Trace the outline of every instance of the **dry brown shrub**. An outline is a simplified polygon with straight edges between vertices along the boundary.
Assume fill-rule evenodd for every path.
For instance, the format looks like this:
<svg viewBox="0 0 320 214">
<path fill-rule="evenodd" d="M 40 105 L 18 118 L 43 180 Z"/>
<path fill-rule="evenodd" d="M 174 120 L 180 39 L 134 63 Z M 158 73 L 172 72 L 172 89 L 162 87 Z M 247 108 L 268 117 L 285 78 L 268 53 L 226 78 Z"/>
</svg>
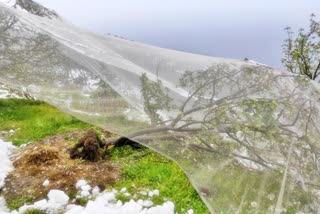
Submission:
<svg viewBox="0 0 320 214">
<path fill-rule="evenodd" d="M 36 150 L 27 150 L 22 154 L 20 158 L 13 163 L 15 167 L 20 167 L 33 165 L 46 164 L 46 165 L 53 164 L 60 160 L 59 151 L 58 149 L 52 146 L 40 146 L 37 148 L 33 148 Z"/>
</svg>

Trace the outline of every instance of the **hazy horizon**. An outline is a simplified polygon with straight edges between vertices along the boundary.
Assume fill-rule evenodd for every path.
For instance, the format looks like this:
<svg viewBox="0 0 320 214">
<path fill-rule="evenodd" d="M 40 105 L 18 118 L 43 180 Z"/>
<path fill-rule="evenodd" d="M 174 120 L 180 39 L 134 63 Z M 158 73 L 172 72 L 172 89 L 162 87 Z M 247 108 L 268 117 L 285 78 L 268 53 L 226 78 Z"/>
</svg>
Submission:
<svg viewBox="0 0 320 214">
<path fill-rule="evenodd" d="M 70 22 L 80 27 L 102 34 L 112 34 L 132 40 L 161 47 L 217 57 L 236 58 L 249 58 L 281 69 L 282 43 L 286 36 L 283 29 L 287 26 L 291 26 L 295 32 L 301 27 L 308 28 L 310 14 L 314 13 L 320 16 L 316 11 L 320 11 L 320 1 L 312 0 L 301 1 L 297 0 L 284 0 L 280 2 L 275 0 L 264 2 L 253 0 L 245 0 L 240 2 L 231 0 L 226 0 L 222 2 L 206 0 L 187 2 L 180 0 L 170 1 L 152 2 L 145 0 L 137 0 L 133 2 L 128 0 L 120 0 L 113 2 L 108 2 L 101 0 L 79 0 L 75 2 L 63 0 L 36 0 L 45 6 L 53 9 Z"/>
</svg>

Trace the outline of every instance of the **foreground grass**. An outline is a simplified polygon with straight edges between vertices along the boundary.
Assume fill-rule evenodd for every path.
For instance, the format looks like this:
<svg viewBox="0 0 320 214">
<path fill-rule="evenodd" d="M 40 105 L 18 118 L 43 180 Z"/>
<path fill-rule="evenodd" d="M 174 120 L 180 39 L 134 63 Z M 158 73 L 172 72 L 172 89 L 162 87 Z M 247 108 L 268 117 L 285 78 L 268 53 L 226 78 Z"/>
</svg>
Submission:
<svg viewBox="0 0 320 214">
<path fill-rule="evenodd" d="M 62 133 L 67 131 L 91 127 L 91 126 L 87 124 L 82 122 L 71 116 L 65 114 L 61 112 L 55 108 L 46 104 L 42 102 L 29 100 L 13 99 L 0 99 L 0 127 L 1 131 L 15 130 L 15 133 L 6 139 L 12 141 L 15 145 L 19 145 L 30 142 L 34 142 L 43 138 L 47 136 Z"/>
<path fill-rule="evenodd" d="M 123 201 L 129 201 L 133 195 L 142 191 L 158 189 L 160 192 L 160 196 L 153 196 L 152 200 L 154 204 L 162 204 L 166 199 L 175 203 L 177 213 L 185 213 L 188 209 L 193 209 L 195 213 L 199 213 L 203 214 L 208 213 L 207 209 L 183 172 L 174 162 L 146 148 L 138 149 L 133 149 L 129 146 L 124 147 L 116 148 L 111 151 L 110 155 L 113 160 L 122 164 L 123 168 L 122 171 L 123 179 L 116 183 L 115 188 L 119 190 L 124 187 L 126 187 L 131 195 L 127 197 L 123 195 L 117 196 Z"/>
<path fill-rule="evenodd" d="M 154 204 L 161 204 L 167 200 L 174 202 L 178 213 L 186 213 L 187 210 L 193 209 L 195 213 L 208 213 L 207 209 L 183 172 L 174 162 L 146 148 L 138 149 L 133 149 L 129 146 L 124 146 L 112 150 L 109 155 L 112 160 L 120 164 L 122 168 L 121 174 L 123 178 L 112 187 L 119 190 L 125 187 L 132 196 L 127 196 L 119 194 L 117 197 L 123 201 L 127 201 L 144 191 L 159 189 L 160 196 L 153 196 L 152 200 Z M 16 130 L 11 136 L 6 136 L 7 140 L 13 141 L 15 145 L 20 145 L 24 143 L 37 141 L 47 136 L 53 135 L 73 130 L 88 128 L 92 126 L 82 122 L 42 102 L 36 101 L 12 99 L 0 99 L 0 131 Z M 31 199 L 26 196 L 21 196 L 20 200 L 8 201 L 9 208 L 16 209 Z"/>
</svg>

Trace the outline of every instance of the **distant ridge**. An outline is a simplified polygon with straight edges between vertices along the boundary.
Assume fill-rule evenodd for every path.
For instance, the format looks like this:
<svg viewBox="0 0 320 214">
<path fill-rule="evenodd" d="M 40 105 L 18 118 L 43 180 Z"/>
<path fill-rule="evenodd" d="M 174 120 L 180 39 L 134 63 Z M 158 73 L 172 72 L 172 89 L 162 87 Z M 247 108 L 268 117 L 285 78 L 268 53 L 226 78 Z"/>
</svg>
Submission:
<svg viewBox="0 0 320 214">
<path fill-rule="evenodd" d="M 59 16 L 55 11 L 51 10 L 32 0 L 0 0 L 0 2 L 2 2 L 7 5 L 14 8 L 24 10 L 32 14 L 42 17 L 46 17 L 51 19 L 54 18 L 59 18 Z"/>
</svg>

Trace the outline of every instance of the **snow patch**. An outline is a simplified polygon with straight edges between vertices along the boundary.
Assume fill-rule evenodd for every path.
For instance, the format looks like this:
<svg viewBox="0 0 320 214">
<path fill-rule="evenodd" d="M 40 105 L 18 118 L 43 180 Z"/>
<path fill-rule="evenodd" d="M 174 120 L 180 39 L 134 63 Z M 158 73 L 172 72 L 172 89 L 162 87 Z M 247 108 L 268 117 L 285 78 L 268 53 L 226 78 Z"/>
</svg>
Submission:
<svg viewBox="0 0 320 214">
<path fill-rule="evenodd" d="M 4 198 L 2 197 L 0 197 L 0 212 L 1 214 L 4 213 L 2 214 L 7 213 L 9 212 L 9 210 L 6 206 L 6 202 Z"/>
<path fill-rule="evenodd" d="M 12 155 L 12 150 L 16 147 L 14 147 L 11 142 L 4 142 L 1 138 L 0 141 L 0 180 L 0 189 L 3 188 L 3 187 L 5 183 L 5 179 L 7 175 L 13 168 L 12 163 L 10 159 L 11 153 Z"/>
<path fill-rule="evenodd" d="M 151 197 L 155 196 L 159 196 L 160 192 L 159 194 L 159 190 L 155 189 L 157 190 L 150 191 L 148 192 L 148 196 Z"/>
<path fill-rule="evenodd" d="M 92 194 L 93 196 L 97 196 L 100 192 L 100 188 L 96 186 L 96 188 L 95 186 L 92 190 Z"/>
<path fill-rule="evenodd" d="M 25 205 L 19 208 L 18 213 L 24 213 L 28 210 L 33 209 L 38 209 L 43 211 L 47 213 L 63 213 L 67 204 L 68 204 L 69 198 L 63 191 L 59 190 L 50 190 L 50 192 L 48 194 L 48 200 L 44 199 L 36 202 L 32 205 Z M 11 212 L 14 213 L 15 211 Z"/>
<path fill-rule="evenodd" d="M 187 212 L 187 214 L 194 214 L 194 213 L 193 209 L 189 209 Z"/>
<path fill-rule="evenodd" d="M 47 178 L 43 183 L 42 185 L 46 187 L 50 184 L 50 182 Z"/>
<path fill-rule="evenodd" d="M 127 192 L 127 188 L 123 188 L 119 191 L 122 193 L 123 193 Z"/>
<path fill-rule="evenodd" d="M 59 190 L 51 190 L 48 194 L 49 201 L 48 202 L 52 204 L 57 204 L 55 205 L 61 206 L 59 205 L 63 206 L 67 204 L 69 200 L 69 198 L 63 191 Z"/>
<path fill-rule="evenodd" d="M 78 180 L 76 184 L 76 188 L 79 189 L 81 189 L 81 187 L 87 185 L 87 181 L 80 179 L 82 180 Z"/>
</svg>

